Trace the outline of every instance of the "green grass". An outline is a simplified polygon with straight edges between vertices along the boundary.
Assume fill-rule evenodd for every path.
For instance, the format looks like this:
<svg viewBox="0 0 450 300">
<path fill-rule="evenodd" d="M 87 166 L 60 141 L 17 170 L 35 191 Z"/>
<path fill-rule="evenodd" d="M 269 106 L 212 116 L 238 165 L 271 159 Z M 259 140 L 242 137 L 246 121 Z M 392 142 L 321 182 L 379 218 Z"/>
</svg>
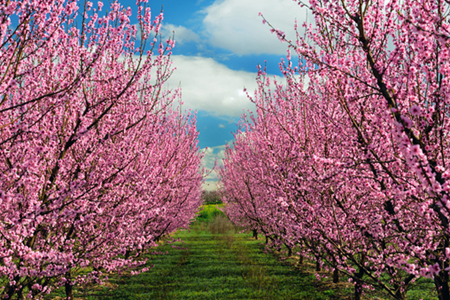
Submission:
<svg viewBox="0 0 450 300">
<path fill-rule="evenodd" d="M 223 207 L 223 204 L 211 204 L 207 205 L 203 205 L 196 219 L 198 223 L 199 222 L 210 222 L 216 218 L 217 216 L 221 216 L 225 217 L 225 214 L 219 209 Z"/>
<path fill-rule="evenodd" d="M 156 249 L 161 252 L 169 252 L 165 255 L 148 255 L 149 262 L 155 266 L 147 272 L 136 276 L 118 275 L 111 276 L 106 286 L 87 286 L 75 288 L 75 297 L 81 299 L 228 299 L 351 299 L 354 287 L 342 278 L 342 282 L 333 285 L 330 273 L 326 279 L 318 281 L 314 274 L 314 263 L 306 261 L 301 269 L 295 267 L 296 262 L 295 258 L 281 259 L 280 254 L 265 253 L 263 242 L 252 240 L 251 234 L 239 233 L 216 207 L 216 205 L 206 205 L 197 218 L 197 222 L 191 225 L 190 231 L 180 230 L 170 238 L 180 238 L 183 242 L 165 243 Z M 422 287 L 428 290 L 428 283 L 422 283 L 410 295 L 409 299 L 436 299 L 421 292 Z M 372 292 L 363 298 L 367 299 L 389 299 L 379 292 Z M 51 294 L 54 299 L 56 295 L 63 296 L 63 290 Z"/>
<path fill-rule="evenodd" d="M 272 256 L 263 252 L 258 242 L 251 241 L 248 235 L 236 235 L 232 232 L 225 234 L 212 234 L 207 226 L 195 225 L 191 230 L 178 232 L 175 237 L 183 239 L 184 243 L 179 242 L 162 246 L 159 251 L 170 251 L 167 255 L 150 256 L 154 267 L 149 272 L 135 276 L 112 277 L 110 282 L 114 288 L 109 287 L 99 291 L 78 290 L 78 297 L 83 296 L 88 299 L 162 299 L 306 299 L 328 299 L 324 297 L 315 298 L 316 290 L 308 283 L 314 279 L 312 274 L 304 278 L 299 278 L 295 269 L 284 266 Z M 172 245 L 187 248 L 185 249 L 174 249 Z"/>
</svg>

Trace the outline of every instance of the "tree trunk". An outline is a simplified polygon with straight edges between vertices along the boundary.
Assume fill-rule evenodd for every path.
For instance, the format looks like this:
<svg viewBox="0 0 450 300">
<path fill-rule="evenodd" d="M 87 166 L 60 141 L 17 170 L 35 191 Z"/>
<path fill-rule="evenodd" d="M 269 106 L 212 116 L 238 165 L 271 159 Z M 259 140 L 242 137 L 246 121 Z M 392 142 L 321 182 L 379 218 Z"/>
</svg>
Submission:
<svg viewBox="0 0 450 300">
<path fill-rule="evenodd" d="M 10 286 L 8 289 L 7 294 L 6 292 L 7 298 L 4 299 L 11 299 L 14 294 L 14 290 L 15 286 Z"/>
<path fill-rule="evenodd" d="M 253 229 L 252 232 L 253 230 L 253 238 L 255 238 L 255 240 L 258 240 L 258 234 L 257 229 Z"/>
<path fill-rule="evenodd" d="M 11 299 L 14 295 L 15 293 L 16 295 L 16 288 L 18 285 L 18 283 L 20 279 L 20 277 L 16 276 L 15 278 L 14 276 L 14 281 L 17 283 L 11 286 L 9 286 L 9 287 L 6 294 L 7 294 L 8 298 L 5 299 Z"/>
<path fill-rule="evenodd" d="M 300 254 L 298 264 L 299 267 L 303 266 L 303 263 L 304 259 L 303 255 Z"/>
<path fill-rule="evenodd" d="M 395 292 L 395 299 L 400 300 L 405 300 L 407 299 L 406 295 L 406 291 L 402 291 L 402 286 L 398 284 L 394 284 Z"/>
<path fill-rule="evenodd" d="M 407 299 L 406 294 L 405 292 L 401 292 L 399 289 L 396 293 L 396 299 L 399 300 L 405 300 Z"/>
<path fill-rule="evenodd" d="M 335 268 L 333 272 L 333 283 L 338 283 L 339 281 L 339 272 L 337 268 Z"/>
<path fill-rule="evenodd" d="M 362 268 L 361 267 L 355 277 L 355 300 L 361 300 L 362 290 L 362 280 L 364 273 L 364 269 Z M 365 254 L 362 254 L 361 257 L 361 262 L 360 260 L 361 265 L 364 265 L 365 259 Z"/>
<path fill-rule="evenodd" d="M 65 276 L 66 280 L 65 285 L 66 299 L 68 300 L 72 300 L 74 299 L 73 294 L 73 288 L 71 280 L 71 274 L 70 270 L 66 272 Z"/>
<path fill-rule="evenodd" d="M 21 288 L 17 291 L 17 298 L 18 300 L 22 300 L 26 298 L 23 296 L 23 287 Z"/>
<path fill-rule="evenodd" d="M 320 259 L 318 257 L 316 260 L 316 269 L 314 269 L 318 272 L 321 271 Z"/>
<path fill-rule="evenodd" d="M 357 279 L 355 284 L 355 288 L 354 299 L 357 300 L 361 300 L 362 290 L 362 285 L 359 279 Z"/>
<path fill-rule="evenodd" d="M 269 240 L 268 236 L 266 236 L 266 240 L 265 243 L 268 244 Z"/>
<path fill-rule="evenodd" d="M 290 247 L 286 244 L 284 244 L 288 250 L 288 257 L 291 257 L 292 255 L 292 247 Z"/>
<path fill-rule="evenodd" d="M 434 276 L 434 281 L 439 300 L 450 300 L 449 276 L 448 272 L 449 271 L 441 270 L 438 275 Z"/>
</svg>

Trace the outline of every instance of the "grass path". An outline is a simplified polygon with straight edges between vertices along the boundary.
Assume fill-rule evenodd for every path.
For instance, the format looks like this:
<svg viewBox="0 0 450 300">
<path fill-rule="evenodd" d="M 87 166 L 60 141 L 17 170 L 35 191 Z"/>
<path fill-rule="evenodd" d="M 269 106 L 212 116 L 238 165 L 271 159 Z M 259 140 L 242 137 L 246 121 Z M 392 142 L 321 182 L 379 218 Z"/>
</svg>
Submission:
<svg viewBox="0 0 450 300">
<path fill-rule="evenodd" d="M 157 250 L 164 252 L 168 251 L 167 255 L 157 255 L 152 257 L 153 268 L 148 272 L 137 276 L 112 278 L 111 282 L 118 287 L 113 290 L 104 289 L 102 298 L 107 299 L 271 299 L 327 299 L 318 296 L 316 291 L 309 283 L 314 280 L 313 275 L 305 276 L 305 284 L 301 283 L 298 272 L 292 267 L 284 265 L 271 255 L 263 252 L 259 241 L 254 241 L 246 234 L 235 235 L 233 231 L 223 234 L 210 232 L 209 227 L 203 224 L 191 226 L 191 231 L 180 231 L 173 237 L 180 238 L 184 241 L 164 245 Z"/>
<path fill-rule="evenodd" d="M 353 287 L 343 278 L 339 284 L 332 284 L 330 278 L 319 281 L 315 278 L 314 265 L 306 263 L 301 270 L 295 268 L 292 261 L 280 261 L 275 255 L 265 252 L 263 242 L 252 239 L 250 234 L 238 233 L 228 220 L 221 216 L 217 208 L 211 206 L 206 209 L 191 226 L 190 231 L 181 229 L 155 251 L 166 253 L 165 255 L 148 253 L 149 262 L 154 265 L 149 271 L 135 276 L 123 275 L 113 275 L 105 286 L 89 286 L 75 287 L 75 299 L 187 299 L 197 300 L 204 299 L 268 299 L 272 300 L 283 299 L 352 299 Z M 435 299 L 427 285 L 419 285 L 408 295 L 408 299 Z M 383 292 L 375 291 L 366 295 L 363 299 L 387 299 Z M 60 290 L 51 294 L 49 299 L 63 299 L 64 291 Z M 324 272 L 320 275 L 331 275 Z"/>
</svg>

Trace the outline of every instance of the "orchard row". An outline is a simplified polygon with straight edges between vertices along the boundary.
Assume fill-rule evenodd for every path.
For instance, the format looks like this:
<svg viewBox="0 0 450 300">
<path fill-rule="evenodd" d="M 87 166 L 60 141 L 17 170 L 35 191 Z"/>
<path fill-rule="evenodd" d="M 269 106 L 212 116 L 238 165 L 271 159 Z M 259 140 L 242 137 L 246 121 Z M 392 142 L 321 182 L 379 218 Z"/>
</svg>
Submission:
<svg viewBox="0 0 450 300">
<path fill-rule="evenodd" d="M 420 277 L 433 278 L 439 299 L 450 299 L 449 277 L 450 263 L 450 197 L 450 45 L 449 2 L 436 0 L 372 1 L 348 0 L 310 0 L 307 6 L 314 16 L 315 25 L 303 25 L 294 41 L 288 40 L 284 33 L 272 27 L 272 32 L 288 45 L 287 59 L 281 62 L 280 68 L 285 76 L 284 82 L 271 80 L 262 68 L 257 79 L 258 88 L 255 94 L 249 96 L 256 105 L 256 113 L 243 117 L 233 147 L 227 149 L 223 167 L 220 171 L 226 212 L 235 224 L 264 233 L 277 246 L 284 244 L 289 248 L 300 245 L 303 255 L 310 255 L 326 267 L 348 276 L 355 286 L 355 299 L 359 299 L 365 287 L 383 289 L 395 299 L 405 299 L 408 287 Z M 291 57 L 291 52 L 298 56 L 298 66 Z"/>
<path fill-rule="evenodd" d="M 114 2 L 107 9 L 102 2 L 80 4 L 75 0 L 10 0 L 0 4 L 0 229 L 0 298 L 39 298 L 60 286 L 64 286 L 68 298 L 73 297 L 72 285 L 103 280 L 109 272 L 130 270 L 134 273 L 146 271 L 145 262 L 138 255 L 155 244 L 159 237 L 181 227 L 187 227 L 199 207 L 202 181 L 201 154 L 198 148 L 194 114 L 183 114 L 175 107 L 179 97 L 179 91 L 163 91 L 162 86 L 172 72 L 170 57 L 174 42 L 169 40 L 164 43 L 157 40 L 163 18 L 162 13 L 153 18 L 145 0 L 138 0 L 138 25 L 130 24 L 131 11 Z"/>
</svg>

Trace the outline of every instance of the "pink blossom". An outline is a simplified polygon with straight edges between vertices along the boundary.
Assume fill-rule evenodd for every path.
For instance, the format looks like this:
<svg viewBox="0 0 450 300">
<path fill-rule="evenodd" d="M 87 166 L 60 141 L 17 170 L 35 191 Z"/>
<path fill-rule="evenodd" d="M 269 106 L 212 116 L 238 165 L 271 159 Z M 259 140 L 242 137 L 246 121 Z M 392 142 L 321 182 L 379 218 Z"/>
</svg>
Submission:
<svg viewBox="0 0 450 300">
<path fill-rule="evenodd" d="M 415 105 L 413 105 L 410 110 L 411 114 L 414 116 L 419 116 L 421 112 L 421 110 L 419 106 Z"/>
<path fill-rule="evenodd" d="M 422 152 L 420 148 L 420 145 L 412 145 L 411 148 L 411 153 L 414 155 L 420 155 Z"/>
</svg>

